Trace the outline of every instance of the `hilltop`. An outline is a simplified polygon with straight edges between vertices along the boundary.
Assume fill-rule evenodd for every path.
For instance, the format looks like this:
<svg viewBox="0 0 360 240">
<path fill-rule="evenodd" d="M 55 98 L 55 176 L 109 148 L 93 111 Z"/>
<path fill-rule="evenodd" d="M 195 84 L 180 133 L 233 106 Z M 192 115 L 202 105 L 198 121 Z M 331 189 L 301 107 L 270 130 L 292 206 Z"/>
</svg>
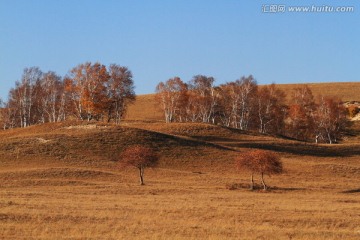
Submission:
<svg viewBox="0 0 360 240">
<path fill-rule="evenodd" d="M 324 95 L 324 94 L 336 97 L 342 99 L 343 102 L 358 101 L 360 102 L 360 82 L 337 82 L 333 83 L 306 83 L 312 91 L 315 98 L 320 95 Z M 136 100 L 134 104 L 130 105 L 128 111 L 126 115 L 126 119 L 141 120 L 160 121 L 164 120 L 163 114 L 160 106 L 156 102 L 154 98 L 154 94 L 148 94 L 144 95 L 139 95 Z M 277 84 L 278 88 L 286 92 L 289 99 L 294 88 L 297 88 L 306 84 Z"/>
</svg>

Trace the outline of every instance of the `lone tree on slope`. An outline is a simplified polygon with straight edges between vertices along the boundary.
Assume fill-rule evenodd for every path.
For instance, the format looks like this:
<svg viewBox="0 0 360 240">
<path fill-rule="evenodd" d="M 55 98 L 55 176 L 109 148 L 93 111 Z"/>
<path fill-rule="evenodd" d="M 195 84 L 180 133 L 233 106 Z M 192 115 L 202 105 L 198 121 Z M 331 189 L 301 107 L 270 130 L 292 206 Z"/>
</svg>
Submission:
<svg viewBox="0 0 360 240">
<path fill-rule="evenodd" d="M 139 170 L 140 182 L 141 185 L 144 185 L 144 169 L 148 167 L 155 167 L 159 158 L 159 156 L 150 148 L 138 145 L 128 147 L 121 155 L 121 158 L 120 167 L 134 167 L 138 169 Z"/>
<path fill-rule="evenodd" d="M 250 189 L 253 190 L 254 188 L 254 181 L 253 176 L 255 172 L 261 174 L 261 179 L 264 191 L 268 188 L 264 180 L 264 174 L 270 175 L 273 174 L 279 174 L 283 172 L 282 163 L 279 156 L 275 153 L 270 151 L 262 150 L 249 150 L 249 151 L 242 153 L 235 158 L 235 162 L 238 169 L 247 171 L 251 172 L 251 182 Z"/>
</svg>

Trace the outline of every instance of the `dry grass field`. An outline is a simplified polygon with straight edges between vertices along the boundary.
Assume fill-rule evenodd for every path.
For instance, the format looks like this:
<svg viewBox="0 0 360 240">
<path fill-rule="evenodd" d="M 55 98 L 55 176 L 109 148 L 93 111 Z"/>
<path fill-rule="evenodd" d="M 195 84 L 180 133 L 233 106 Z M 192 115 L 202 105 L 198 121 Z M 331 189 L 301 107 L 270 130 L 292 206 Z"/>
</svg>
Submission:
<svg viewBox="0 0 360 240">
<path fill-rule="evenodd" d="M 320 95 L 329 95 L 334 96 L 339 98 L 343 101 L 360 101 L 360 82 L 332 82 L 327 83 L 306 83 L 312 91 L 314 96 L 316 97 Z M 300 87 L 304 85 L 305 84 L 278 84 L 277 86 L 281 89 L 288 93 L 291 92 L 294 87 Z"/>
<path fill-rule="evenodd" d="M 0 239 L 327 239 L 360 239 L 360 124 L 356 122 L 344 141 L 337 145 L 314 145 L 270 136 L 266 136 L 205 124 L 165 124 L 157 122 L 125 121 L 119 126 L 94 123 L 71 122 L 36 126 L 0 132 Z M 254 191 L 248 190 L 249 174 L 235 172 L 233 161 L 235 154 L 248 148 L 273 149 L 281 154 L 285 170 L 285 174 L 265 178 L 272 189 L 265 192 L 259 189 Z M 136 169 L 120 170 L 117 166 L 117 157 L 125 147 L 134 143 L 153 146 L 162 155 L 158 168 L 145 170 L 145 186 L 140 186 Z M 257 175 L 256 182 L 260 183 Z"/>
<path fill-rule="evenodd" d="M 360 82 L 337 82 L 333 83 L 309 83 L 307 84 L 312 91 L 315 98 L 320 95 L 329 95 L 334 96 L 339 98 L 343 101 L 360 101 Z M 148 94 L 146 95 L 139 95 L 135 103 L 130 106 L 127 114 L 126 119 L 139 120 L 163 120 L 163 115 L 160 106 L 155 102 L 154 98 L 154 94 Z M 287 93 L 289 99 L 294 88 L 303 86 L 305 84 L 277 84 L 277 88 L 278 87 L 283 90 Z"/>
<path fill-rule="evenodd" d="M 153 121 L 156 120 L 163 120 L 163 115 L 161 111 L 161 107 L 157 104 L 154 98 L 154 94 L 148 94 L 144 95 L 137 95 L 135 103 L 131 104 L 126 114 L 126 119 L 141 120 Z"/>
</svg>

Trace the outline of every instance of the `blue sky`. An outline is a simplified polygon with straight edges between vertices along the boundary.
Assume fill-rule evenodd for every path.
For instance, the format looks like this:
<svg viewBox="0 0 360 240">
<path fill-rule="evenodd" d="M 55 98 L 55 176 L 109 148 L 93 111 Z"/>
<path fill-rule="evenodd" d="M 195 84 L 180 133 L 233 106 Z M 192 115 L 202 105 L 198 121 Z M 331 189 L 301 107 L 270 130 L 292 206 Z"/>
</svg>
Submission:
<svg viewBox="0 0 360 240">
<path fill-rule="evenodd" d="M 116 63 L 128 67 L 133 73 L 137 94 L 152 93 L 158 82 L 177 76 L 188 82 L 193 75 L 202 74 L 215 77 L 217 84 L 233 81 L 244 75 L 254 74 L 259 84 L 350 81 L 360 81 L 359 65 L 360 61 L 360 1 L 322 1 L 290 0 L 286 1 L 246 0 L 113 0 L 0 0 L 0 98 L 7 100 L 8 91 L 21 76 L 25 67 L 38 66 L 44 71 L 52 70 L 63 76 L 72 68 L 81 63 L 98 61 L 106 65 Z M 283 13 L 263 13 L 262 8 L 275 4 L 281 4 L 287 6 L 354 6 L 354 11 L 350 13 L 294 13 L 287 11 Z"/>
</svg>

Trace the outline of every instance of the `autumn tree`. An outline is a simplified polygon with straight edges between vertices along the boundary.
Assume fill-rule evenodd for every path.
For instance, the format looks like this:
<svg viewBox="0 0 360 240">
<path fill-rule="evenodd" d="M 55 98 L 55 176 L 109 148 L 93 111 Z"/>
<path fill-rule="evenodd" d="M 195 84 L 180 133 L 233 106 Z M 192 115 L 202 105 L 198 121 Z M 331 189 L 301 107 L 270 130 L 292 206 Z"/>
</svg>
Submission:
<svg viewBox="0 0 360 240">
<path fill-rule="evenodd" d="M 114 118 L 115 123 L 119 123 L 121 118 L 125 113 L 128 105 L 135 100 L 134 86 L 131 72 L 128 68 L 113 64 L 110 65 L 109 70 L 103 65 L 99 63 L 88 63 L 81 64 L 71 70 L 69 75 L 64 80 L 65 89 L 66 95 L 72 105 L 73 114 L 82 120 L 100 120 L 106 117 L 109 122 Z"/>
<path fill-rule="evenodd" d="M 200 107 L 198 104 L 198 97 L 196 92 L 192 91 L 187 91 L 187 98 L 186 103 L 184 107 L 184 113 L 183 120 L 184 118 L 186 122 L 196 122 L 200 121 L 200 117 L 199 112 Z"/>
<path fill-rule="evenodd" d="M 285 92 L 277 88 L 275 84 L 270 85 L 261 87 L 258 91 L 257 96 L 257 109 L 259 132 L 262 133 L 272 133 L 281 134 L 284 128 L 286 113 L 287 108 L 285 103 L 286 97 Z"/>
<path fill-rule="evenodd" d="M 218 95 L 214 85 L 215 78 L 202 75 L 195 75 L 192 79 L 188 84 L 189 88 L 189 93 L 190 91 L 189 98 L 192 99 L 188 102 L 193 104 L 193 106 L 189 106 L 189 109 L 192 109 L 193 112 L 190 114 L 195 114 L 197 119 L 198 119 L 202 122 L 208 123 L 210 122 L 214 123 L 215 121 L 214 115 L 216 106 L 218 102 Z"/>
<path fill-rule="evenodd" d="M 65 105 L 64 86 L 61 77 L 55 73 L 51 71 L 43 74 L 39 81 L 37 83 L 35 87 L 37 98 L 33 99 L 36 103 L 37 107 L 37 111 L 39 119 L 42 123 L 49 122 L 57 122 L 61 121 L 65 119 Z"/>
<path fill-rule="evenodd" d="M 311 139 L 314 134 L 314 114 L 316 107 L 315 100 L 314 102 L 314 97 L 310 88 L 306 84 L 302 87 L 295 88 L 292 94 L 291 103 L 292 103 L 289 107 L 288 117 L 287 121 L 288 131 L 288 135 L 297 139 L 302 140 L 306 140 Z"/>
<path fill-rule="evenodd" d="M 74 68 L 70 71 L 70 75 L 66 79 L 66 91 L 68 91 L 71 97 L 71 100 L 74 107 L 76 116 L 82 120 L 86 120 L 99 119 L 103 116 L 106 106 L 107 102 L 106 88 L 106 84 L 109 79 L 109 75 L 105 66 L 98 63 L 93 64 L 89 62 L 81 64 Z"/>
<path fill-rule="evenodd" d="M 16 118 L 17 125 L 21 127 L 26 127 L 31 125 L 37 122 L 36 116 L 34 114 L 34 109 L 36 96 L 36 92 L 34 90 L 37 82 L 39 81 L 43 74 L 38 67 L 32 67 L 30 68 L 25 68 L 22 76 L 21 81 L 16 81 L 15 88 L 11 89 L 9 93 L 9 104 L 12 108 L 16 110 L 16 112 L 14 115 Z"/>
<path fill-rule="evenodd" d="M 170 79 L 165 82 L 161 82 L 157 85 L 155 99 L 163 109 L 166 123 L 175 121 L 177 117 L 183 117 L 183 112 L 185 112 L 185 107 L 187 100 L 188 95 L 187 94 L 187 86 L 179 77 L 175 77 Z"/>
<path fill-rule="evenodd" d="M 270 175 L 275 174 L 280 174 L 283 170 L 282 163 L 279 156 L 275 153 L 270 151 L 262 150 L 249 150 L 249 151 L 241 153 L 235 158 L 235 163 L 238 170 L 242 171 L 243 170 L 251 172 L 251 180 L 250 189 L 253 190 L 254 188 L 254 180 L 253 176 L 255 172 L 261 175 L 261 180 L 264 191 L 268 188 L 264 180 L 264 174 Z"/>
<path fill-rule="evenodd" d="M 15 82 L 15 87 L 9 91 L 9 97 L 5 107 L 1 110 L 4 128 L 19 127 L 25 127 L 39 123 L 64 121 L 68 115 L 73 115 L 82 120 L 103 120 L 107 116 L 109 121 L 113 118 L 117 124 L 125 112 L 129 103 L 135 99 L 134 87 L 131 72 L 125 67 L 113 64 L 109 67 L 110 73 L 105 66 L 99 63 L 92 64 L 88 62 L 74 67 L 64 79 L 55 73 L 51 71 L 44 73 L 37 67 L 25 68 L 21 80 Z"/>
<path fill-rule="evenodd" d="M 14 88 L 10 90 L 7 104 L 6 115 L 8 119 L 8 126 L 15 127 L 26 127 L 30 125 L 40 123 L 60 121 L 64 120 L 65 112 L 64 89 L 63 82 L 60 76 L 53 72 L 44 73 L 37 67 L 33 67 L 31 68 L 25 68 L 21 81 L 17 81 Z"/>
<path fill-rule="evenodd" d="M 12 128 L 17 127 L 16 122 L 16 109 L 10 106 L 9 102 L 3 102 L 1 107 L 0 108 L 0 120 L 3 130 Z"/>
<path fill-rule="evenodd" d="M 239 90 L 240 88 L 238 84 L 239 82 L 230 82 L 219 86 L 221 90 L 220 93 L 220 100 L 219 102 L 221 107 L 221 111 L 219 115 L 221 122 L 224 126 L 238 128 L 239 117 L 240 99 L 240 92 Z"/>
<path fill-rule="evenodd" d="M 126 67 L 121 66 L 116 64 L 111 64 L 109 68 L 109 74 L 110 78 L 106 84 L 107 94 L 107 107 L 108 123 L 112 118 L 118 124 L 125 113 L 127 109 L 127 107 L 130 103 L 134 102 L 135 98 L 134 86 L 133 77 L 131 71 Z"/>
<path fill-rule="evenodd" d="M 341 100 L 331 97 L 327 97 L 319 96 L 319 103 L 315 113 L 315 118 L 316 144 L 320 138 L 331 144 L 338 141 L 345 129 L 347 121 L 346 114 L 346 109 L 342 104 Z"/>
<path fill-rule="evenodd" d="M 151 167 L 155 167 L 159 159 L 159 157 L 155 152 L 154 150 L 148 147 L 146 147 L 138 145 L 134 145 L 129 147 L 122 152 L 120 159 L 120 167 L 128 167 L 128 166 L 137 168 L 139 170 L 140 184 L 144 186 L 144 172 L 145 168 Z"/>
</svg>

